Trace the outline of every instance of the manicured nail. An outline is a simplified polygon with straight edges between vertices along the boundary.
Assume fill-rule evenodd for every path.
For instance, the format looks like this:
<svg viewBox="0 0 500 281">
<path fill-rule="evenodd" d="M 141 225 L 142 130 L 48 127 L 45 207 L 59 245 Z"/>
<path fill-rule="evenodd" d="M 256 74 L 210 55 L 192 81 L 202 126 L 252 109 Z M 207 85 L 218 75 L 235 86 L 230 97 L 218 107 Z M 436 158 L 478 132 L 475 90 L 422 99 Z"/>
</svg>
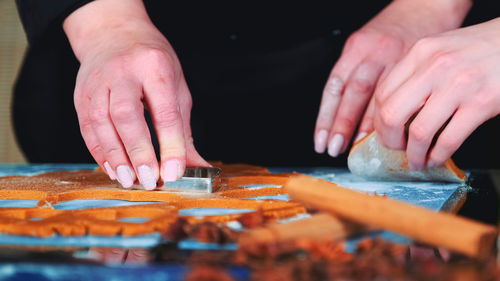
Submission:
<svg viewBox="0 0 500 281">
<path fill-rule="evenodd" d="M 146 190 L 152 190 L 156 188 L 157 184 L 157 178 L 154 173 L 152 168 L 146 165 L 142 165 L 137 168 L 139 180 L 140 182 Z"/>
<path fill-rule="evenodd" d="M 340 134 L 335 134 L 331 141 L 330 142 L 328 148 L 328 154 L 333 157 L 337 157 L 339 154 L 343 146 L 344 142 L 344 137 Z"/>
<path fill-rule="evenodd" d="M 354 143 L 356 143 L 367 135 L 367 133 L 365 132 L 360 132 L 357 136 L 354 141 Z"/>
<path fill-rule="evenodd" d="M 326 148 L 327 140 L 328 136 L 328 132 L 325 130 L 321 130 L 317 133 L 315 141 L 315 151 L 320 154 L 325 152 Z"/>
<path fill-rule="evenodd" d="M 437 162 L 432 159 L 429 159 L 428 164 L 427 162 L 427 167 L 429 168 L 433 168 L 441 165 L 441 164 Z"/>
<path fill-rule="evenodd" d="M 117 178 L 116 174 L 112 168 L 111 167 L 109 163 L 109 162 L 105 161 L 107 162 L 104 162 L 104 167 L 107 173 L 111 180 L 115 180 Z"/>
<path fill-rule="evenodd" d="M 177 180 L 179 176 L 180 172 L 180 165 L 179 161 L 174 159 L 170 159 L 165 162 L 163 169 L 163 180 L 166 182 L 172 182 Z"/>
<path fill-rule="evenodd" d="M 129 188 L 133 185 L 134 181 L 134 174 L 130 168 L 126 165 L 121 165 L 117 167 L 117 178 L 121 185 L 125 188 Z"/>
</svg>

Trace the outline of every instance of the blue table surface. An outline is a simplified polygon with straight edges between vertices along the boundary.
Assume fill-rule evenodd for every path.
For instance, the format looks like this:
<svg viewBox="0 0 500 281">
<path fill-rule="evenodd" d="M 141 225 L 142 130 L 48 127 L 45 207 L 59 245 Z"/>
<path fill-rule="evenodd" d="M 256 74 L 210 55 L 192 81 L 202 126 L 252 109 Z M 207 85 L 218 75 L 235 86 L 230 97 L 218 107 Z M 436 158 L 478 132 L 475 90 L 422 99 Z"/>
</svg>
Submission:
<svg viewBox="0 0 500 281">
<path fill-rule="evenodd" d="M 371 182 L 352 175 L 347 169 L 322 167 L 310 168 L 299 168 L 283 167 L 269 169 L 274 173 L 295 171 L 334 182 L 342 186 L 356 190 L 370 193 L 385 194 L 391 198 L 427 208 L 436 211 L 451 209 L 469 191 L 470 187 L 458 184 L 413 182 Z M 30 245 L 97 247 L 151 248 L 163 241 L 159 232 L 154 234 L 125 237 L 119 236 L 109 237 L 90 235 L 79 237 L 70 237 L 56 236 L 45 238 L 0 234 L 0 244 L 7 245 Z M 94 169 L 97 165 L 81 164 L 0 164 L 0 176 L 15 175 L 33 175 L 45 172 L 63 170 Z M 64 280 L 65 274 L 78 274 L 78 267 L 59 265 L 47 264 L 42 266 L 44 276 L 54 280 Z M 232 250 L 237 249 L 237 244 L 220 245 L 211 243 L 200 243 L 195 241 L 187 240 L 178 244 L 179 249 L 190 250 L 211 249 Z M 33 271 L 40 270 L 40 265 L 25 264 L 17 266 L 7 263 L 0 263 L 0 280 L 6 276 L 2 272 L 13 272 L 17 274 L 26 274 L 27 278 Z M 165 267 L 161 270 L 149 264 L 150 280 L 161 280 L 166 269 L 172 280 L 179 280 L 175 276 L 185 274 L 186 266 Z M 384 231 L 371 235 L 381 237 L 386 240 L 405 244 L 412 243 L 409 239 L 403 236 Z M 110 206 L 134 204 L 134 202 L 115 200 L 104 200 L 83 203 L 77 202 L 83 207 L 87 204 L 97 204 L 97 206 Z M 23 201 L 9 200 L 0 200 L 0 207 L 17 206 L 30 206 L 30 200 Z M 92 273 L 98 276 L 113 277 L 113 268 L 104 267 Z M 243 269 L 238 269 L 231 274 L 236 280 L 248 280 L 248 273 Z M 349 240 L 346 244 L 346 251 L 353 251 L 356 245 L 364 237 Z M 287 195 L 264 197 L 282 200 L 289 200 Z M 123 267 L 115 273 L 124 278 Z M 129 276 L 140 276 L 139 269 L 135 268 L 135 273 Z M 50 276 L 55 269 L 59 272 L 57 276 Z M 303 218 L 308 216 L 301 215 L 297 219 Z M 97 273 L 102 270 L 103 276 Z"/>
</svg>

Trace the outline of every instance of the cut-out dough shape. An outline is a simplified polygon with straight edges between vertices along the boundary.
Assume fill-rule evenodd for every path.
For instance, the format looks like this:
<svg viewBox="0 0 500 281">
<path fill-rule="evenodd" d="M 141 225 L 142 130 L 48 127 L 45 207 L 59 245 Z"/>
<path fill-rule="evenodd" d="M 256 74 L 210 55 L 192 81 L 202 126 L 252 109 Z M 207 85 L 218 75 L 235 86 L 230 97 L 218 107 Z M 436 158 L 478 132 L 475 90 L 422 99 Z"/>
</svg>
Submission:
<svg viewBox="0 0 500 281">
<path fill-rule="evenodd" d="M 405 151 L 394 150 L 386 148 L 378 141 L 375 131 L 353 145 L 348 157 L 348 168 L 354 174 L 370 180 L 391 181 L 434 181 L 453 182 L 460 183 L 466 181 L 466 176 L 464 172 L 455 166 L 454 162 L 449 158 L 443 166 L 431 168 L 425 168 L 419 171 L 410 170 Z"/>
<path fill-rule="evenodd" d="M 116 182 L 109 180 L 106 174 L 99 170 L 93 171 L 88 170 L 51 172 L 33 176 L 9 176 L 0 178 L 0 199 L 11 199 L 38 200 L 37 207 L 28 208 L 0 207 L 0 233 L 45 237 L 56 234 L 68 236 L 97 235 L 122 235 L 126 236 L 147 234 L 155 232 L 165 233 L 172 223 L 179 217 L 185 217 L 192 223 L 203 221 L 224 222 L 235 220 L 243 214 L 221 212 L 221 215 L 205 216 L 187 216 L 179 215 L 179 210 L 201 208 L 217 208 L 261 210 L 265 217 L 280 219 L 294 216 L 307 210 L 299 203 L 276 200 L 253 200 L 240 198 L 283 194 L 284 190 L 280 187 L 288 178 L 289 174 L 271 174 L 266 168 L 241 164 L 231 165 L 214 164 L 222 167 L 223 172 L 215 185 L 217 192 L 207 195 L 203 198 L 192 198 L 188 194 L 163 191 L 123 190 Z M 65 209 L 56 206 L 72 205 L 70 200 L 107 199 L 143 202 L 159 202 L 147 204 L 81 209 Z M 241 186 L 257 184 L 276 186 L 259 189 L 248 189 Z"/>
</svg>

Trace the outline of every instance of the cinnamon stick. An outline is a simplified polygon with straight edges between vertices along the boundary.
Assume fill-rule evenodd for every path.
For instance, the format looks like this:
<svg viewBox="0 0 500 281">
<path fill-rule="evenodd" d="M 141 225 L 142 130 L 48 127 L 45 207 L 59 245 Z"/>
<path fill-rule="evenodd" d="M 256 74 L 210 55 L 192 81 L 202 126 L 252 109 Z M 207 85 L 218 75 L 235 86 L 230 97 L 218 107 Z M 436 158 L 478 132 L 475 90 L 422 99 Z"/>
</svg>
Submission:
<svg viewBox="0 0 500 281">
<path fill-rule="evenodd" d="M 368 227 L 344 220 L 338 218 L 326 213 L 315 214 L 310 218 L 284 223 L 275 222 L 263 227 L 254 228 L 241 234 L 237 243 L 243 248 L 258 244 L 266 244 L 286 242 L 301 238 L 305 238 L 324 241 L 339 241 L 351 236 L 359 234 L 368 231 Z"/>
<path fill-rule="evenodd" d="M 340 217 L 354 222 L 392 231 L 405 235 L 415 240 L 435 246 L 442 247 L 473 257 L 483 258 L 491 254 L 497 234 L 495 227 L 451 214 L 441 212 L 437 213 L 427 209 L 379 196 L 366 194 L 341 187 L 334 183 L 303 175 L 291 177 L 285 187 L 292 199 L 321 210 L 329 212 Z"/>
</svg>

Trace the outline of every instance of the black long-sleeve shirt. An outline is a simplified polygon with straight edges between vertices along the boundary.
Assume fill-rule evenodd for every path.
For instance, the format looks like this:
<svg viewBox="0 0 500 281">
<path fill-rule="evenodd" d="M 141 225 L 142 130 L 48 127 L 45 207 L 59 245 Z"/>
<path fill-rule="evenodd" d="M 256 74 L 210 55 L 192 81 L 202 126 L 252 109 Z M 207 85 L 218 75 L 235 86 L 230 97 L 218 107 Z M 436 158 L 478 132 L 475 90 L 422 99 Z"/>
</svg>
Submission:
<svg viewBox="0 0 500 281">
<path fill-rule="evenodd" d="M 152 21 L 167 38 L 177 52 L 193 97 L 192 126 L 195 143 L 200 153 L 208 160 L 222 160 L 228 162 L 245 162 L 266 165 L 315 165 L 345 165 L 345 158 L 334 159 L 326 155 L 314 154 L 312 140 L 314 125 L 324 83 L 339 54 L 348 35 L 366 22 L 391 1 L 386 0 L 368 1 L 288 1 L 280 3 L 273 1 L 175 1 L 150 0 L 144 3 Z M 81 137 L 73 104 L 74 83 L 79 65 L 62 30 L 62 22 L 72 12 L 92 0 L 16 0 L 21 18 L 29 41 L 29 48 L 15 87 L 14 105 L 14 122 L 17 138 L 27 158 L 33 162 L 93 162 Z M 489 152 L 458 156 L 458 166 L 483 167 Z M 475 151 L 483 145 L 471 140 L 464 150 Z M 487 12 L 494 11 L 485 0 L 481 4 Z"/>
</svg>

